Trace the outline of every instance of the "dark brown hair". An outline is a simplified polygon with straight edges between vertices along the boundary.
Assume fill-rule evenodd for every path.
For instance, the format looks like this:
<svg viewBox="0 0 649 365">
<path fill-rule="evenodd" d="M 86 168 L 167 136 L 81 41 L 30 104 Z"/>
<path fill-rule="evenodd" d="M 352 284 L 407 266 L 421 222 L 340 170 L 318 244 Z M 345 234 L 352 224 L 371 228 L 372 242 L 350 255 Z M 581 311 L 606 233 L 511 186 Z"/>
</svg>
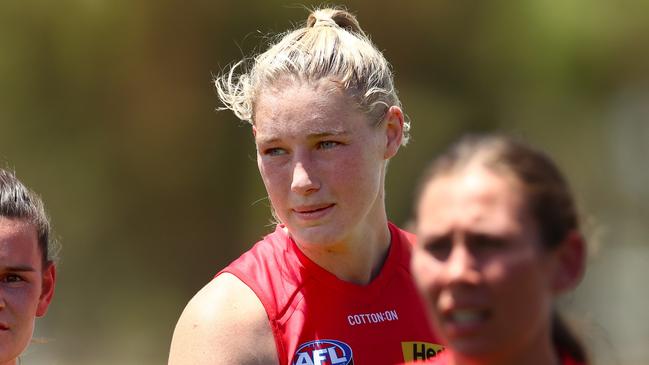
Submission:
<svg viewBox="0 0 649 365">
<path fill-rule="evenodd" d="M 53 244 L 51 237 L 51 228 L 49 219 L 45 211 L 43 203 L 39 196 L 28 188 L 11 172 L 4 169 L 0 168 L 0 217 L 23 220 L 31 224 L 35 227 L 44 265 L 54 262 L 54 253 L 52 248 Z"/>
<path fill-rule="evenodd" d="M 427 184 L 438 177 L 459 171 L 471 164 L 478 163 L 492 171 L 512 177 L 520 183 L 529 211 L 537 224 L 544 250 L 554 250 L 571 232 L 579 230 L 579 221 L 576 206 L 571 192 L 566 180 L 553 160 L 543 152 L 511 137 L 501 135 L 488 134 L 484 135 L 469 135 L 462 138 L 439 157 L 435 159 L 420 182 L 417 195 L 418 202 Z M 587 356 L 583 347 L 558 314 L 554 313 L 552 320 L 552 339 L 559 351 L 567 353 L 577 360 L 586 363 Z"/>
</svg>

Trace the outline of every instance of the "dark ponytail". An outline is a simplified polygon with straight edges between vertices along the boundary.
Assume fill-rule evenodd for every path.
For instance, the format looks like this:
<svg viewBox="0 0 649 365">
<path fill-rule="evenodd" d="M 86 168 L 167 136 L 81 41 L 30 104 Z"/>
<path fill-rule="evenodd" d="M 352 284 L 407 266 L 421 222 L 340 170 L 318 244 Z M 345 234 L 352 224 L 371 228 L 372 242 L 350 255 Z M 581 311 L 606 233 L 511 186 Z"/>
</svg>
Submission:
<svg viewBox="0 0 649 365">
<path fill-rule="evenodd" d="M 582 344 L 572 332 L 559 314 L 555 312 L 552 319 L 552 340 L 555 346 L 560 352 L 568 355 L 573 359 L 584 364 L 589 364 L 586 353 Z"/>
</svg>

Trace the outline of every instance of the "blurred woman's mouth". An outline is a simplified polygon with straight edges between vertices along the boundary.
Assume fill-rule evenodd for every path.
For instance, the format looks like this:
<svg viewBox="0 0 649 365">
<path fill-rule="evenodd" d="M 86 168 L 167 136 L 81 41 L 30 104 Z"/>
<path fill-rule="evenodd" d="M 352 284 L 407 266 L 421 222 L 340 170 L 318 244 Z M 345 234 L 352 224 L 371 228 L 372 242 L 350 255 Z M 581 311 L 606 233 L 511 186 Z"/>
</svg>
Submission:
<svg viewBox="0 0 649 365">
<path fill-rule="evenodd" d="M 464 336 L 476 333 L 483 328 L 491 317 L 491 311 L 484 308 L 473 308 L 468 307 L 464 308 L 451 308 L 440 312 L 440 317 L 441 323 L 449 336 Z"/>
</svg>

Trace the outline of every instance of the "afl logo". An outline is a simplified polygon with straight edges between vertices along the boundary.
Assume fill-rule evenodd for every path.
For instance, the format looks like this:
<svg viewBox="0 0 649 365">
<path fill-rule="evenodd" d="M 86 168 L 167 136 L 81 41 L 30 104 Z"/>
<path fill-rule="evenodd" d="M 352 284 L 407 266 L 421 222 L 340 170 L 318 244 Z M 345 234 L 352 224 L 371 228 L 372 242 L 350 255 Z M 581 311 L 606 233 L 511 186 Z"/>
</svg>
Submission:
<svg viewBox="0 0 649 365">
<path fill-rule="evenodd" d="M 292 365 L 353 365 L 352 351 L 351 347 L 342 341 L 324 339 L 326 340 L 316 340 L 305 343 L 299 346 L 295 353 Z"/>
</svg>

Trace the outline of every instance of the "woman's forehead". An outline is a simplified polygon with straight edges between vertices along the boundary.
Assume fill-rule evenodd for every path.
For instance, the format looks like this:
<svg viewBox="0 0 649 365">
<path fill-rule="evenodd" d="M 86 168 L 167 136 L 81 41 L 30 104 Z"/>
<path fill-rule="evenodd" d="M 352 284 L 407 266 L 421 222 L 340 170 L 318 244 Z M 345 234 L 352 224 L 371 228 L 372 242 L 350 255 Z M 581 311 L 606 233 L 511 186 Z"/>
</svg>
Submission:
<svg viewBox="0 0 649 365">
<path fill-rule="evenodd" d="M 37 232 L 33 224 L 19 219 L 9 219 L 4 217 L 0 217 L 0 266 L 15 265 L 20 263 L 31 262 L 33 259 L 40 260 Z"/>
<path fill-rule="evenodd" d="M 10 217 L 0 216 L 0 232 L 10 232 L 33 231 L 36 235 L 36 229 L 34 225 L 30 222 L 24 219 L 20 218 L 16 218 Z"/>
<path fill-rule="evenodd" d="M 352 100 L 342 93 L 322 93 L 316 88 L 308 86 L 303 88 L 298 86 L 283 90 L 276 94 L 272 93 L 265 93 L 260 95 L 255 114 L 255 126 L 257 137 L 272 138 L 273 135 L 298 135 L 339 134 L 344 133 L 357 126 L 356 120 L 366 121 L 366 116 L 356 108 Z"/>
<path fill-rule="evenodd" d="M 441 228 L 446 225 L 461 224 L 465 226 L 480 225 L 499 227 L 511 225 L 522 218 L 524 202 L 519 188 L 514 180 L 504 175 L 494 173 L 484 168 L 471 168 L 471 169 L 438 176 L 429 181 L 420 200 L 418 208 L 419 227 L 436 227 Z"/>
</svg>

